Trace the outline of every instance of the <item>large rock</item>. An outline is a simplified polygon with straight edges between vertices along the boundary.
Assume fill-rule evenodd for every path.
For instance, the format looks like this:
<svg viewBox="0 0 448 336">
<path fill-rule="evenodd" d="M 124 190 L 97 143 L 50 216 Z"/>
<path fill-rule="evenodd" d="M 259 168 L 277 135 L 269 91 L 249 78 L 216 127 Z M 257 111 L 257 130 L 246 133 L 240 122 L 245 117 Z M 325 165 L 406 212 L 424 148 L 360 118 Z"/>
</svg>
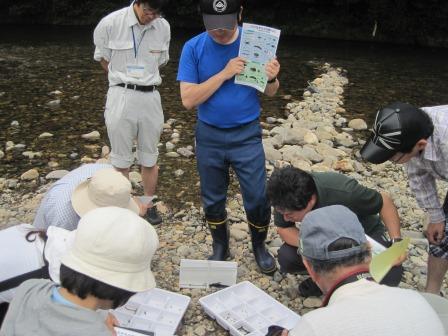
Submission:
<svg viewBox="0 0 448 336">
<path fill-rule="evenodd" d="M 37 179 L 39 176 L 38 170 L 36 169 L 30 169 L 21 175 L 20 179 L 24 181 L 31 181 Z"/>
<path fill-rule="evenodd" d="M 303 139 L 305 144 L 317 144 L 319 141 L 318 136 L 317 138 L 316 134 L 311 131 L 307 131 Z"/>
<path fill-rule="evenodd" d="M 282 155 L 280 151 L 276 150 L 274 147 L 263 144 L 266 160 L 271 161 L 281 160 L 282 159 Z"/>
<path fill-rule="evenodd" d="M 306 134 L 311 131 L 304 128 L 300 127 L 296 128 L 289 128 L 286 133 L 284 137 L 284 144 L 293 145 L 303 145 L 305 142 L 304 138 Z"/>
<path fill-rule="evenodd" d="M 349 127 L 355 130 L 366 130 L 368 126 L 367 126 L 366 122 L 362 119 L 354 119 L 349 122 L 348 127 Z"/>
</svg>

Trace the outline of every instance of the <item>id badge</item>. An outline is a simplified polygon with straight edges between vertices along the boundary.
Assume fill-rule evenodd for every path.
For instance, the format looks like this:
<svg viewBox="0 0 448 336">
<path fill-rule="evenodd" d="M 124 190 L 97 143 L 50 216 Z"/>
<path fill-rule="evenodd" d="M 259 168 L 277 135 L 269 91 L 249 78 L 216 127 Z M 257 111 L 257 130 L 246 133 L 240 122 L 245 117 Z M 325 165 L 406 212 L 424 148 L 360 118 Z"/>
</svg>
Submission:
<svg viewBox="0 0 448 336">
<path fill-rule="evenodd" d="M 127 74 L 129 77 L 138 78 L 142 78 L 144 74 L 145 67 L 142 65 L 128 65 L 126 66 Z"/>
</svg>

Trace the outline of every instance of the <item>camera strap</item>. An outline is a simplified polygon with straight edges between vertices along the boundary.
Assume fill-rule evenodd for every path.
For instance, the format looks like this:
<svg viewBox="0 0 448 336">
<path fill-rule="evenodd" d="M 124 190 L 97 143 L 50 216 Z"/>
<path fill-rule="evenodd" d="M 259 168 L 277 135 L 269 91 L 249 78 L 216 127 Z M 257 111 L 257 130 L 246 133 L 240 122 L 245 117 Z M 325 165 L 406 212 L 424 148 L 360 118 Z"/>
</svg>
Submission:
<svg viewBox="0 0 448 336">
<path fill-rule="evenodd" d="M 374 280 L 370 274 L 368 269 L 363 267 L 364 268 L 358 269 L 346 274 L 337 281 L 336 282 L 327 293 L 322 303 L 321 307 L 325 307 L 327 306 L 330 299 L 334 292 L 339 288 L 347 284 L 355 282 L 359 280 L 364 279 L 371 281 L 375 281 Z"/>
</svg>

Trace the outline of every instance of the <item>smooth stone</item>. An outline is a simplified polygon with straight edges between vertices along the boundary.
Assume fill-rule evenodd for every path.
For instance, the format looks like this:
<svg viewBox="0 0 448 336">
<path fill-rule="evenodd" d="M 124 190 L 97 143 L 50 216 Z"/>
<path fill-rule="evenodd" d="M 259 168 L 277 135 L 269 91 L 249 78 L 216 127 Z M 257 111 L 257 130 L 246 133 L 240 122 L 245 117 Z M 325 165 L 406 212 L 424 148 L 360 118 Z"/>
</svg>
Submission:
<svg viewBox="0 0 448 336">
<path fill-rule="evenodd" d="M 21 150 L 25 149 L 26 147 L 26 145 L 24 144 L 15 144 L 14 147 L 14 149 Z"/>
<path fill-rule="evenodd" d="M 180 157 L 180 155 L 178 153 L 174 152 L 169 152 L 165 154 L 167 157 L 176 158 Z"/>
<path fill-rule="evenodd" d="M 304 136 L 304 138 L 303 139 L 306 144 L 317 144 L 319 141 L 318 137 L 312 131 L 308 131 Z"/>
<path fill-rule="evenodd" d="M 63 93 L 61 91 L 57 90 L 50 92 L 51 95 L 60 95 Z"/>
<path fill-rule="evenodd" d="M 70 98 L 73 100 L 77 100 L 81 97 L 78 95 L 76 95 Z"/>
<path fill-rule="evenodd" d="M 63 177 L 69 173 L 69 171 L 65 170 L 56 170 L 47 174 L 45 177 L 48 180 L 57 180 Z"/>
<path fill-rule="evenodd" d="M 308 297 L 310 298 L 306 298 L 303 302 L 304 307 L 309 308 L 317 308 L 321 306 L 322 305 L 322 301 L 320 298 L 312 297 Z"/>
<path fill-rule="evenodd" d="M 10 149 L 14 148 L 14 142 L 10 141 L 7 141 L 5 145 L 6 151 L 10 150 Z"/>
<path fill-rule="evenodd" d="M 5 155 L 3 151 L 1 149 L 0 151 L 0 159 L 2 159 Z"/>
<path fill-rule="evenodd" d="M 39 176 L 39 171 L 38 173 L 37 169 L 30 169 L 21 175 L 20 179 L 26 181 L 31 181 L 37 179 Z"/>
<path fill-rule="evenodd" d="M 368 127 L 366 122 L 362 119 L 361 119 L 357 118 L 359 119 L 355 119 L 351 120 L 348 124 L 348 127 L 353 129 L 356 130 L 366 130 Z"/>
<path fill-rule="evenodd" d="M 52 100 L 48 102 L 47 103 L 46 105 L 50 107 L 55 107 L 59 106 L 61 101 L 60 99 L 55 99 L 57 100 Z"/>
<path fill-rule="evenodd" d="M 91 132 L 80 136 L 84 139 L 91 140 L 91 141 L 100 139 L 100 133 L 97 131 L 95 130 Z"/>
<path fill-rule="evenodd" d="M 36 157 L 41 157 L 43 153 L 39 152 L 26 151 L 22 153 L 22 155 L 29 158 L 30 159 L 32 159 Z"/>
<path fill-rule="evenodd" d="M 266 160 L 271 161 L 281 160 L 282 159 L 282 155 L 281 152 L 270 146 L 265 146 L 263 145 L 266 158 Z"/>
<path fill-rule="evenodd" d="M 277 119 L 273 117 L 267 117 L 266 120 L 267 123 L 269 124 L 273 124 L 278 121 L 277 120 Z"/>
<path fill-rule="evenodd" d="M 49 161 L 48 164 L 49 168 L 53 169 L 59 167 L 59 163 L 55 161 Z"/>
<path fill-rule="evenodd" d="M 18 127 L 19 126 L 19 122 L 17 120 L 13 120 L 15 121 L 12 121 L 10 125 L 13 127 Z"/>
<path fill-rule="evenodd" d="M 185 172 L 181 169 L 179 169 L 175 171 L 174 174 L 176 177 L 179 177 L 183 175 L 184 173 Z"/>
<path fill-rule="evenodd" d="M 232 237 L 237 241 L 242 241 L 246 239 L 248 235 L 247 232 L 237 229 L 231 228 L 230 233 L 231 237 Z"/>
<path fill-rule="evenodd" d="M 175 147 L 176 146 L 172 143 L 168 141 L 169 142 L 166 142 L 165 146 L 168 151 L 172 151 Z"/>
<path fill-rule="evenodd" d="M 176 152 L 182 156 L 188 158 L 189 158 L 195 155 L 192 151 L 186 148 L 178 148 Z"/>
<path fill-rule="evenodd" d="M 91 158 L 87 156 L 83 156 L 81 159 L 81 163 L 95 163 L 96 161 L 96 159 Z"/>
<path fill-rule="evenodd" d="M 39 137 L 40 139 L 53 137 L 53 134 L 48 132 L 45 132 L 39 135 Z"/>
<path fill-rule="evenodd" d="M 110 153 L 110 149 L 107 145 L 103 145 L 105 146 L 102 146 L 101 151 L 101 157 L 103 158 L 107 157 Z"/>
<path fill-rule="evenodd" d="M 131 171 L 129 174 L 129 179 L 132 183 L 137 184 L 141 182 L 142 182 L 142 178 L 140 173 L 135 171 Z"/>
</svg>

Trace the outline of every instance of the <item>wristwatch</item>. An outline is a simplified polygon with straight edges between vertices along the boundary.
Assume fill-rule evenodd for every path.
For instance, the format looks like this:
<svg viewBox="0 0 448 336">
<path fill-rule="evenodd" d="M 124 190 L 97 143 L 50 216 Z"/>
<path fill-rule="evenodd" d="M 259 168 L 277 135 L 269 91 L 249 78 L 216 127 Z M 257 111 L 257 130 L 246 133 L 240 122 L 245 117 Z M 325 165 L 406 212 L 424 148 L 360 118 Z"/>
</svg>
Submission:
<svg viewBox="0 0 448 336">
<path fill-rule="evenodd" d="M 277 76 L 273 78 L 272 79 L 267 81 L 268 84 L 272 84 L 273 83 L 277 80 Z"/>
<path fill-rule="evenodd" d="M 397 242 L 399 242 L 403 240 L 401 237 L 396 237 L 398 238 L 393 238 L 389 241 L 393 244 Z"/>
</svg>

